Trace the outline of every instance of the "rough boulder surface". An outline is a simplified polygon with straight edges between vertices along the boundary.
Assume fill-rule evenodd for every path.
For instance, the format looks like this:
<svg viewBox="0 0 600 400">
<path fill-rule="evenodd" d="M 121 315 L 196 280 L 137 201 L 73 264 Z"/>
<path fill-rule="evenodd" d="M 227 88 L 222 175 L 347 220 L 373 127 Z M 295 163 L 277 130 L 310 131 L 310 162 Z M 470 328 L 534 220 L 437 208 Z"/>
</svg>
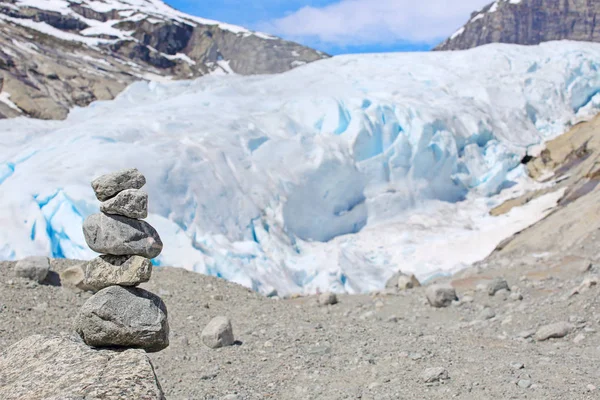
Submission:
<svg viewBox="0 0 600 400">
<path fill-rule="evenodd" d="M 128 189 L 121 192 L 114 197 L 104 202 L 100 205 L 100 209 L 103 213 L 122 215 L 130 218 L 143 219 L 147 217 L 148 213 L 148 196 L 146 192 L 135 189 Z"/>
<path fill-rule="evenodd" d="M 130 169 L 126 169 L 103 175 L 93 180 L 91 184 L 98 200 L 105 201 L 110 199 L 121 192 L 130 189 L 139 189 L 146 184 L 146 178 L 137 169 L 134 168 Z"/>
<path fill-rule="evenodd" d="M 215 349 L 221 347 L 233 345 L 235 340 L 234 339 L 233 331 L 231 322 L 229 318 L 223 316 L 219 316 L 212 319 L 202 332 L 202 341 L 207 347 Z"/>
<path fill-rule="evenodd" d="M 434 307 L 439 308 L 447 307 L 451 305 L 453 301 L 458 300 L 455 289 L 451 285 L 445 284 L 438 285 L 433 285 L 429 286 L 426 290 L 426 296 L 428 301 L 430 305 Z"/>
<path fill-rule="evenodd" d="M 42 257 L 35 256 L 29 257 L 19 261 L 16 265 L 15 270 L 15 274 L 19 277 L 25 278 L 40 283 L 42 283 L 46 278 L 50 269 L 50 265 L 47 257 Z"/>
<path fill-rule="evenodd" d="M 545 41 L 566 40 L 600 42 L 600 2 L 595 0 L 526 0 L 514 1 L 498 0 L 491 3 L 478 12 L 474 12 L 468 22 L 448 39 L 438 46 L 434 50 L 463 50 L 491 43 L 507 43 L 527 45 L 534 45 Z"/>
<path fill-rule="evenodd" d="M 131 219 L 123 216 L 99 213 L 91 215 L 84 221 L 83 228 L 85 240 L 90 248 L 99 253 L 115 255 L 137 255 L 148 258 L 154 258 L 158 256 L 162 250 L 163 244 L 157 232 L 151 225 L 144 221 Z"/>
<path fill-rule="evenodd" d="M 169 346 L 169 329 L 166 306 L 159 297 L 145 290 L 136 288 L 126 288 L 119 286 L 112 286 L 98 292 L 83 305 L 76 319 L 75 326 L 76 330 L 88 345 L 98 347 L 117 347 L 142 348 L 149 352 L 157 352 Z"/>
<path fill-rule="evenodd" d="M 0 400 L 57 400 L 72 399 L 101 400 L 133 399 L 162 400 L 164 396 L 150 360 L 142 350 L 130 349 L 122 351 L 104 350 L 94 350 L 75 338 L 64 336 L 53 336 L 33 335 L 18 342 L 0 353 Z"/>
<path fill-rule="evenodd" d="M 151 279 L 152 267 L 150 260 L 139 256 L 118 256 L 104 255 L 96 258 L 87 263 L 85 274 L 85 285 L 95 290 L 99 290 L 113 285 L 128 286 L 136 286 Z"/>
</svg>

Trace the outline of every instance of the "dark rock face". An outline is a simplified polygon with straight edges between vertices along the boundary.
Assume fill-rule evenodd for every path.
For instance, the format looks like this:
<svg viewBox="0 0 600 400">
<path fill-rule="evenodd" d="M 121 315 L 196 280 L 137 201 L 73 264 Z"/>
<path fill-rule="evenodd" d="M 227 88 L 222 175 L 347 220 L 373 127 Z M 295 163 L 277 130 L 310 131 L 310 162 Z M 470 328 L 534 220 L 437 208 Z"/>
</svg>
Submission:
<svg viewBox="0 0 600 400">
<path fill-rule="evenodd" d="M 247 75 L 283 72 L 329 56 L 295 43 L 180 13 L 157 0 L 129 3 L 111 2 L 112 10 L 104 1 L 92 0 L 77 3 L 59 0 L 52 4 L 60 4 L 70 11 L 57 12 L 53 9 L 42 9 L 44 2 L 38 2 L 35 7 L 5 0 L 0 0 L 0 12 L 5 18 L 0 19 L 0 80 L 4 81 L 0 91 L 8 93 L 14 106 L 0 102 L 0 118 L 22 116 L 46 119 L 64 119 L 72 106 L 86 106 L 94 100 L 110 100 L 132 82 L 155 76 L 164 76 L 173 79 L 191 79 L 215 72 Z M 44 29 L 37 30 L 30 26 L 30 22 L 49 25 L 69 35 L 70 40 Z M 110 30 L 96 29 L 90 32 L 90 19 L 110 24 Z"/>
<path fill-rule="evenodd" d="M 451 37 L 435 48 L 435 50 L 463 50 L 490 43 L 509 43 L 527 45 L 534 45 L 542 42 L 556 40 L 568 40 L 600 42 L 600 2 L 596 0 L 524 0 L 515 4 L 506 0 L 499 0 L 484 7 L 481 11 L 473 13 L 468 23 Z"/>
</svg>

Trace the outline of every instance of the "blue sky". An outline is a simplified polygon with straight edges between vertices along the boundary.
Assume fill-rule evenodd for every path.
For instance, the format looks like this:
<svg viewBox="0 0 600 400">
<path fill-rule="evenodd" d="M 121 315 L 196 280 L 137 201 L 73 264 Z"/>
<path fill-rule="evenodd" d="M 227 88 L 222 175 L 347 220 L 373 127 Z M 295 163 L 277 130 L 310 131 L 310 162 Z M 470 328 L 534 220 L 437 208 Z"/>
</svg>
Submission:
<svg viewBox="0 0 600 400">
<path fill-rule="evenodd" d="M 168 4 L 182 11 L 202 17 L 230 23 L 283 37 L 332 54 L 401 51 L 423 51 L 429 49 L 453 33 L 469 19 L 471 12 L 481 9 L 493 0 L 165 0 Z"/>
</svg>

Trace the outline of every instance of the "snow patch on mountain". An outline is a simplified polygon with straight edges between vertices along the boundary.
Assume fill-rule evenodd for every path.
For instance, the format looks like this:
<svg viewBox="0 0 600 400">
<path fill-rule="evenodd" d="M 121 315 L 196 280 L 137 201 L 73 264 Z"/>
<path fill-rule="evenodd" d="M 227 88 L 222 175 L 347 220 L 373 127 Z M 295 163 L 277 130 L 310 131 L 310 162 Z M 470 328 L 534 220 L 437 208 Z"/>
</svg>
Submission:
<svg viewBox="0 0 600 400">
<path fill-rule="evenodd" d="M 499 241 L 542 218 L 561 195 L 554 192 L 502 217 L 490 217 L 490 208 L 531 186 L 519 162 L 523 155 L 577 122 L 598 112 L 600 87 L 600 44 L 556 42 L 536 46 L 492 45 L 467 51 L 440 53 L 350 55 L 317 62 L 277 76 L 207 76 L 194 81 L 134 83 L 115 100 L 73 110 L 66 121 L 45 122 L 20 118 L 0 123 L 0 259 L 17 259 L 34 253 L 73 258 L 92 258 L 80 232 L 83 218 L 99 209 L 88 181 L 104 172 L 135 166 L 147 176 L 151 201 L 149 221 L 162 235 L 166 248 L 155 263 L 182 267 L 232 280 L 265 293 L 277 288 L 280 294 L 324 290 L 358 292 L 381 288 L 387 278 L 400 268 L 424 278 L 457 270 L 486 256 Z"/>
</svg>

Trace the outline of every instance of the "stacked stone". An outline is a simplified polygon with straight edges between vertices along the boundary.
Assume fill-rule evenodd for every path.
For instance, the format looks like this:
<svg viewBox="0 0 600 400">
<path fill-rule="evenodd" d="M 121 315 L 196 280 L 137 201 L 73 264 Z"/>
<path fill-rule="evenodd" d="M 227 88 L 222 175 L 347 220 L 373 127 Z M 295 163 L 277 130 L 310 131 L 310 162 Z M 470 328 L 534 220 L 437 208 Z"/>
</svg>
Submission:
<svg viewBox="0 0 600 400">
<path fill-rule="evenodd" d="M 86 344 L 96 347 L 110 347 L 141 348 L 149 352 L 161 351 L 169 345 L 169 330 L 166 306 L 158 296 L 136 287 L 150 279 L 152 270 L 151 259 L 157 257 L 162 250 L 163 245 L 157 231 L 149 224 L 141 219 L 148 217 L 148 195 L 140 189 L 145 185 L 147 179 L 136 169 L 127 169 L 99 177 L 92 182 L 92 187 L 98 199 L 102 202 L 100 206 L 101 213 L 91 215 L 84 221 L 83 231 L 86 242 L 92 250 L 104 254 L 86 263 L 85 268 L 84 284 L 96 292 L 82 307 L 76 320 L 75 328 Z"/>
</svg>

